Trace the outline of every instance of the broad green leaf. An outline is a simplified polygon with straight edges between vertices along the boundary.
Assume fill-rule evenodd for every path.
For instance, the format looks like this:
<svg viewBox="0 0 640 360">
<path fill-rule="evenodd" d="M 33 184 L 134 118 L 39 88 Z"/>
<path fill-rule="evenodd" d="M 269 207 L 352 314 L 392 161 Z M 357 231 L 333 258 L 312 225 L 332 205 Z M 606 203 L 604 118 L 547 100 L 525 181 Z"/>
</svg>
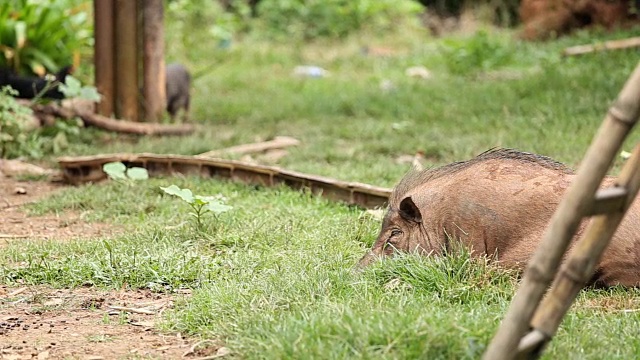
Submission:
<svg viewBox="0 0 640 360">
<path fill-rule="evenodd" d="M 207 204 L 207 202 L 203 200 L 198 196 L 194 196 L 193 204 L 200 206 Z"/>
<path fill-rule="evenodd" d="M 113 250 L 113 249 L 111 245 L 108 241 L 104 240 L 103 239 L 103 244 L 107 250 L 107 251 L 111 253 Z"/>
<path fill-rule="evenodd" d="M 208 196 L 198 195 L 194 195 L 195 198 L 203 201 L 203 203 L 207 203 L 220 200 L 219 197 L 213 196 Z"/>
<path fill-rule="evenodd" d="M 127 169 L 126 173 L 127 177 L 133 180 L 145 180 L 149 179 L 148 172 L 145 168 L 137 167 L 133 167 L 128 169 Z"/>
<path fill-rule="evenodd" d="M 103 170 L 109 177 L 110 178 L 116 180 L 126 180 L 126 174 L 125 176 L 126 167 L 123 163 L 119 162 L 110 162 L 112 163 L 107 163 L 103 165 Z"/>
<path fill-rule="evenodd" d="M 64 150 L 65 149 L 69 147 L 69 142 L 64 132 L 58 132 L 52 141 L 53 148 L 53 152 L 54 154 L 58 154 Z"/>
<path fill-rule="evenodd" d="M 51 69 L 53 70 L 58 69 L 59 66 L 49 53 L 33 47 L 29 47 L 24 49 L 22 57 L 27 57 L 44 65 L 47 69 Z"/>
<path fill-rule="evenodd" d="M 96 102 L 100 102 L 101 100 L 101 95 L 100 95 L 95 87 L 86 86 L 82 87 L 82 88 L 78 97 L 85 100 L 88 100 Z"/>
<path fill-rule="evenodd" d="M 17 21 L 15 24 L 16 44 L 16 48 L 19 49 L 23 48 L 25 44 L 27 38 L 26 33 L 26 23 L 23 21 Z"/>
<path fill-rule="evenodd" d="M 205 209 L 212 212 L 217 215 L 228 211 L 232 209 L 232 206 L 226 205 L 219 202 L 209 202 L 205 207 Z"/>
<path fill-rule="evenodd" d="M 79 93 L 82 86 L 80 81 L 74 77 L 70 75 L 68 75 L 65 79 L 65 83 L 64 85 L 70 90 L 75 92 L 75 94 Z"/>
<path fill-rule="evenodd" d="M 172 184 L 168 187 L 160 187 L 164 192 L 170 195 L 178 196 L 179 197 L 191 205 L 194 201 L 194 197 L 190 189 L 182 189 L 177 186 Z"/>
</svg>

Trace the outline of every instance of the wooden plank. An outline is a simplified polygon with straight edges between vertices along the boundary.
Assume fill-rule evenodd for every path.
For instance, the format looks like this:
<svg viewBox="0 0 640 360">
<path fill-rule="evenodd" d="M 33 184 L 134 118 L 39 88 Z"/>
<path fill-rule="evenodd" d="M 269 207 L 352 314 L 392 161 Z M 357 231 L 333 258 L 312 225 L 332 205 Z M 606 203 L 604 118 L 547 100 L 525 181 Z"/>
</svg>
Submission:
<svg viewBox="0 0 640 360">
<path fill-rule="evenodd" d="M 120 161 L 127 165 L 144 167 L 148 169 L 151 176 L 162 174 L 167 175 L 179 174 L 223 178 L 244 183 L 265 186 L 277 186 L 281 184 L 300 190 L 309 190 L 316 195 L 358 206 L 365 208 L 373 208 L 380 207 L 386 204 L 391 193 L 392 189 L 355 182 L 348 182 L 321 176 L 293 171 L 271 166 L 258 165 L 234 160 L 216 159 L 198 156 L 164 155 L 144 153 L 140 154 L 106 154 L 93 156 L 65 157 L 59 158 L 58 162 L 62 169 L 65 180 L 74 184 L 99 181 L 107 178 L 102 169 L 102 165 L 111 162 Z"/>
</svg>

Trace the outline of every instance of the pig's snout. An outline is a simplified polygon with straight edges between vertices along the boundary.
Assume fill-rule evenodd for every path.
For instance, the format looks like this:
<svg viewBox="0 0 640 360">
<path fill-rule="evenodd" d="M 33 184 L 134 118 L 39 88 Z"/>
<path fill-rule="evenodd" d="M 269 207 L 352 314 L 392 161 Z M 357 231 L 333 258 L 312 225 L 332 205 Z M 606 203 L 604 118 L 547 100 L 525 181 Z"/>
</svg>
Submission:
<svg viewBox="0 0 640 360">
<path fill-rule="evenodd" d="M 380 257 L 374 250 L 371 250 L 365 254 L 353 268 L 353 272 L 357 273 L 363 270 L 369 265 L 375 261 Z"/>
</svg>

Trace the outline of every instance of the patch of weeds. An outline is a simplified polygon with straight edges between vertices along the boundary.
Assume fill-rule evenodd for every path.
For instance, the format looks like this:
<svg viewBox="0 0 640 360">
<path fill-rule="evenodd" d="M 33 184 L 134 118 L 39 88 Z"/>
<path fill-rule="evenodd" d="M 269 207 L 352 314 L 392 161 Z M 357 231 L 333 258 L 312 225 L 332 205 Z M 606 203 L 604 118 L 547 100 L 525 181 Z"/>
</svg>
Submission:
<svg viewBox="0 0 640 360">
<path fill-rule="evenodd" d="M 442 282 L 442 277 L 433 269 L 406 282 L 410 287 L 390 289 L 374 268 L 354 276 L 338 254 L 329 254 L 316 260 L 315 255 L 295 252 L 278 254 L 268 251 L 251 260 L 236 255 L 233 276 L 224 276 L 224 269 L 219 280 L 208 284 L 196 291 L 188 301 L 179 302 L 165 325 L 174 330 L 225 337 L 226 345 L 244 357 L 252 358 L 268 353 L 268 358 L 447 358 L 472 359 L 480 356 L 496 324 L 495 317 L 508 302 L 508 295 L 496 301 L 489 295 L 470 296 L 472 291 L 488 294 L 512 291 L 512 278 L 505 280 L 499 292 L 489 286 L 478 286 L 472 290 L 469 284 L 477 279 L 487 280 L 481 265 L 465 263 L 462 259 L 449 265 L 449 272 L 469 272 L 468 276 L 451 276 L 447 284 L 461 290 L 451 294 L 441 287 L 421 284 Z M 381 262 L 379 266 L 397 266 L 393 279 L 401 272 L 400 260 L 395 263 Z M 411 274 L 427 263 L 416 257 Z M 249 269 L 248 264 L 260 261 L 259 265 Z M 481 269 L 472 270 L 475 265 Z"/>
<path fill-rule="evenodd" d="M 25 243 L 19 248 L 9 248 L 4 250 L 0 264 L 0 279 L 7 283 L 40 284 L 44 283 L 59 287 L 94 286 L 113 288 L 129 287 L 136 288 L 147 288 L 155 291 L 164 292 L 179 288 L 193 287 L 212 279 L 218 271 L 219 263 L 216 259 L 198 252 L 190 242 L 176 239 L 174 234 L 159 231 L 150 233 L 142 233 L 127 237 L 100 241 L 73 241 L 62 246 L 53 242 L 41 243 Z"/>
<path fill-rule="evenodd" d="M 101 96 L 98 92 L 96 88 L 92 86 L 83 86 L 80 81 L 72 76 L 69 75 L 65 77 L 65 83 L 59 85 L 59 90 L 64 94 L 66 98 L 77 98 L 90 101 L 97 102 L 101 101 Z"/>
<path fill-rule="evenodd" d="M 486 31 L 478 31 L 470 39 L 447 39 L 443 41 L 440 52 L 449 71 L 454 74 L 463 75 L 479 71 L 484 71 L 504 66 L 510 64 L 515 53 L 513 46 L 490 36 Z"/>
<path fill-rule="evenodd" d="M 232 207 L 225 204 L 226 198 L 221 195 L 213 196 L 194 195 L 190 189 L 182 189 L 175 185 L 171 185 L 167 187 L 159 187 L 167 194 L 179 197 L 190 206 L 192 210 L 188 215 L 192 216 L 195 222 L 195 229 L 198 231 L 204 231 L 203 218 L 206 214 L 212 214 L 217 223 L 219 215 L 232 209 Z"/>
<path fill-rule="evenodd" d="M 93 343 L 101 343 L 112 342 L 116 340 L 116 338 L 112 336 L 104 334 L 95 334 L 87 336 L 87 338 L 88 342 Z"/>
<path fill-rule="evenodd" d="M 479 301 L 487 303 L 508 301 L 514 289 L 517 273 L 490 264 L 488 259 L 472 257 L 466 249 L 459 249 L 446 256 L 436 256 L 428 257 L 410 254 L 398 254 L 393 257 L 376 262 L 364 271 L 364 276 L 388 291 L 409 289 L 413 292 L 435 295 L 439 299 L 447 302 L 459 304 L 466 304 Z"/>
<path fill-rule="evenodd" d="M 33 113 L 30 108 L 19 104 L 13 96 L 18 93 L 8 86 L 0 88 L 0 158 L 13 158 L 26 155 L 31 156 L 39 154 L 38 144 L 35 138 L 27 131 L 26 126 L 31 119 Z"/>
<path fill-rule="evenodd" d="M 121 325 L 125 325 L 129 323 L 130 321 L 130 317 L 128 313 L 123 311 L 122 311 L 118 313 L 118 324 Z"/>
</svg>

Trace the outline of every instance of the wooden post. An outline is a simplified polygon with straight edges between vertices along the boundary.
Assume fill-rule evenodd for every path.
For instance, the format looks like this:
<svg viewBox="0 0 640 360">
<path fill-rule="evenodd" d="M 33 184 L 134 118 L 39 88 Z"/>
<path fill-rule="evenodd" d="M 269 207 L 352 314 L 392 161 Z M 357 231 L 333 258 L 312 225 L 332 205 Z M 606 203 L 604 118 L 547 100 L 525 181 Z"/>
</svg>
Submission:
<svg viewBox="0 0 640 360">
<path fill-rule="evenodd" d="M 143 22 L 143 80 L 144 112 L 147 121 L 156 122 L 161 121 L 166 105 L 165 74 L 164 51 L 163 3 L 163 0 L 147 0 L 142 2 Z"/>
<path fill-rule="evenodd" d="M 94 35 L 95 39 L 94 52 L 95 80 L 97 90 L 102 96 L 100 102 L 96 104 L 96 112 L 104 116 L 111 116 L 114 112 L 114 26 L 114 0 L 94 0 Z"/>
<path fill-rule="evenodd" d="M 118 117 L 133 121 L 138 121 L 138 95 L 139 91 L 138 76 L 137 47 L 137 20 L 136 1 L 128 0 L 115 0 L 116 13 L 115 20 L 116 68 L 116 112 Z"/>
<path fill-rule="evenodd" d="M 574 182 L 567 191 L 553 216 L 540 244 L 524 273 L 522 283 L 511 304 L 501 325 L 483 357 L 488 360 L 512 359 L 516 354 L 516 348 L 529 328 L 532 317 L 559 267 L 562 257 L 574 235 L 582 218 L 590 213 L 597 190 L 626 137 L 637 121 L 640 111 L 640 63 L 625 84 L 616 101 L 609 111 L 578 169 Z"/>
</svg>

